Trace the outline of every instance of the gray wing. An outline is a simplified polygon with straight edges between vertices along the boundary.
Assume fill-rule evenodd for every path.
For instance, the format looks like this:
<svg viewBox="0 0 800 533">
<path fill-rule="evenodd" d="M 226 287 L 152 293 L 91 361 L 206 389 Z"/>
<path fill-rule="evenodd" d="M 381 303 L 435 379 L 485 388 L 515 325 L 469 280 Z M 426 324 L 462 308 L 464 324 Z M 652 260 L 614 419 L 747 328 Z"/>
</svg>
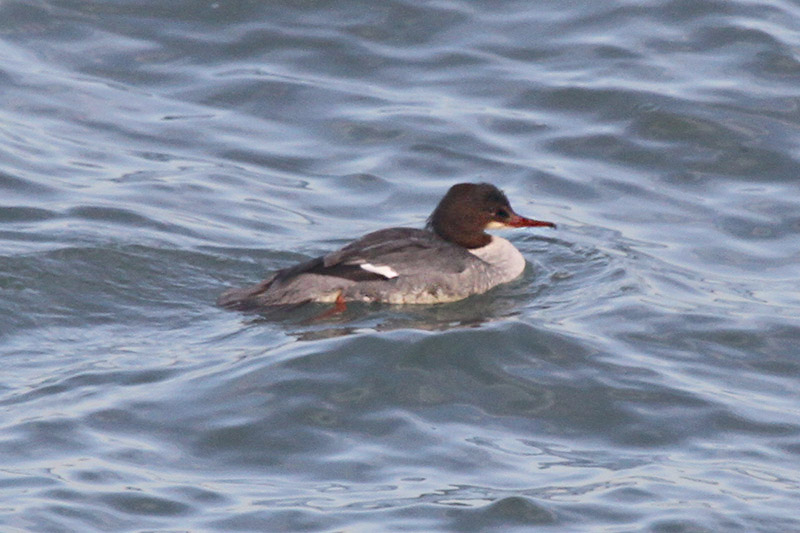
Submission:
<svg viewBox="0 0 800 533">
<path fill-rule="evenodd" d="M 340 249 L 322 257 L 324 269 L 337 267 L 354 266 L 361 268 L 360 265 L 369 264 L 375 267 L 388 267 L 399 275 L 411 275 L 425 272 L 460 273 L 480 259 L 459 246 L 445 241 L 429 231 L 411 228 L 391 228 L 370 233 Z"/>
</svg>

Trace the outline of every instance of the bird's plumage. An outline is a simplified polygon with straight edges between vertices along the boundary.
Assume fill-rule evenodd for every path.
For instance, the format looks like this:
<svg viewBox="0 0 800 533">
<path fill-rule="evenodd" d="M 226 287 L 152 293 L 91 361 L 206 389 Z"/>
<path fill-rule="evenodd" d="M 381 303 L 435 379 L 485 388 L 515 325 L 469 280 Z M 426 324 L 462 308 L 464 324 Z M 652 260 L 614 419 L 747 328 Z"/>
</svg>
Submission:
<svg viewBox="0 0 800 533">
<path fill-rule="evenodd" d="M 518 276 L 524 268 L 524 258 L 509 241 L 484 233 L 487 227 L 555 226 L 551 224 L 523 218 L 513 212 L 505 195 L 497 188 L 488 184 L 459 184 L 452 187 L 440 202 L 428 221 L 427 229 L 393 228 L 372 232 L 331 253 L 278 271 L 262 282 L 254 286 L 226 291 L 217 302 L 222 306 L 235 309 L 253 309 L 268 306 L 309 302 L 353 301 L 399 303 L 433 303 L 459 300 L 473 294 L 481 293 Z"/>
</svg>

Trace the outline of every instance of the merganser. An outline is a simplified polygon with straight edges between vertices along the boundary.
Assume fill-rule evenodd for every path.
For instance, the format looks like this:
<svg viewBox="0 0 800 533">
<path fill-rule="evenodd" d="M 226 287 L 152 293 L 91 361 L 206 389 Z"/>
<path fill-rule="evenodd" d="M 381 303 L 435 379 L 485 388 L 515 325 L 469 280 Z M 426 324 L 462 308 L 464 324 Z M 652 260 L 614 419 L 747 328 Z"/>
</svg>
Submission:
<svg viewBox="0 0 800 533">
<path fill-rule="evenodd" d="M 526 264 L 523 255 L 508 240 L 487 234 L 486 229 L 529 227 L 556 227 L 553 223 L 525 218 L 514 212 L 505 194 L 493 185 L 486 183 L 460 183 L 451 187 L 428 219 L 426 229 L 390 228 L 370 233 L 334 252 L 276 272 L 261 283 L 245 288 L 228 290 L 219 297 L 218 305 L 231 309 L 250 310 L 272 306 L 310 302 L 334 302 L 340 311 L 350 301 L 401 304 L 428 304 L 454 301 L 485 292 L 499 284 L 511 281 L 522 273 Z"/>
</svg>

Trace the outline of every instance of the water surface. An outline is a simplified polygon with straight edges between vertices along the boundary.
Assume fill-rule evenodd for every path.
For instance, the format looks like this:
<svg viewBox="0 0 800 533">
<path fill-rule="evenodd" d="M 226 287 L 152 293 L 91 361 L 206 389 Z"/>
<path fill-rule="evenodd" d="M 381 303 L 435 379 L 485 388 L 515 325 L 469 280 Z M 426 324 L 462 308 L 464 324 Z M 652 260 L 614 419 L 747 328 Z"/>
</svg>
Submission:
<svg viewBox="0 0 800 533">
<path fill-rule="evenodd" d="M 800 357 L 798 142 L 800 138 L 800 7 L 789 1 L 533 2 L 120 2 L 57 0 L 0 4 L 0 336 L 0 523 L 5 531 L 531 531 L 800 531 Z M 258 281 L 271 271 L 329 251 L 368 231 L 394 225 L 420 226 L 450 184 L 480 180 L 498 184 L 521 214 L 557 222 L 559 229 L 505 232 L 531 263 L 522 278 L 483 295 L 441 306 L 404 307 L 352 305 L 344 315 L 314 322 L 322 306 L 266 317 L 226 312 L 213 304 L 221 290 Z"/>
</svg>

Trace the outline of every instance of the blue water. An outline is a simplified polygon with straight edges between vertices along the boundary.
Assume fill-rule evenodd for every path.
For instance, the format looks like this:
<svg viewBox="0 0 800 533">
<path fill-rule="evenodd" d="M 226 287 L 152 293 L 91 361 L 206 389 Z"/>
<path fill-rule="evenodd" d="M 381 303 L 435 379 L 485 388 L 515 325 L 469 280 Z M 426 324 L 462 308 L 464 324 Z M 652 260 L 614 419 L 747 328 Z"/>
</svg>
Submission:
<svg viewBox="0 0 800 533">
<path fill-rule="evenodd" d="M 550 531 L 800 532 L 800 113 L 800 4 L 778 0 L 682 0 L 639 2 L 296 1 L 292 2 L 6 1 L 0 5 L 0 529 L 4 531 Z M 489 181 L 503 188 L 520 214 L 556 222 L 559 228 L 505 232 L 530 262 L 522 278 L 483 295 L 448 305 L 412 307 L 353 305 L 342 315 L 315 321 L 325 305 L 264 317 L 223 311 L 213 303 L 224 289 L 257 282 L 273 270 L 325 253 L 366 232 L 392 225 L 421 226 L 447 187 L 461 181 Z"/>
</svg>

